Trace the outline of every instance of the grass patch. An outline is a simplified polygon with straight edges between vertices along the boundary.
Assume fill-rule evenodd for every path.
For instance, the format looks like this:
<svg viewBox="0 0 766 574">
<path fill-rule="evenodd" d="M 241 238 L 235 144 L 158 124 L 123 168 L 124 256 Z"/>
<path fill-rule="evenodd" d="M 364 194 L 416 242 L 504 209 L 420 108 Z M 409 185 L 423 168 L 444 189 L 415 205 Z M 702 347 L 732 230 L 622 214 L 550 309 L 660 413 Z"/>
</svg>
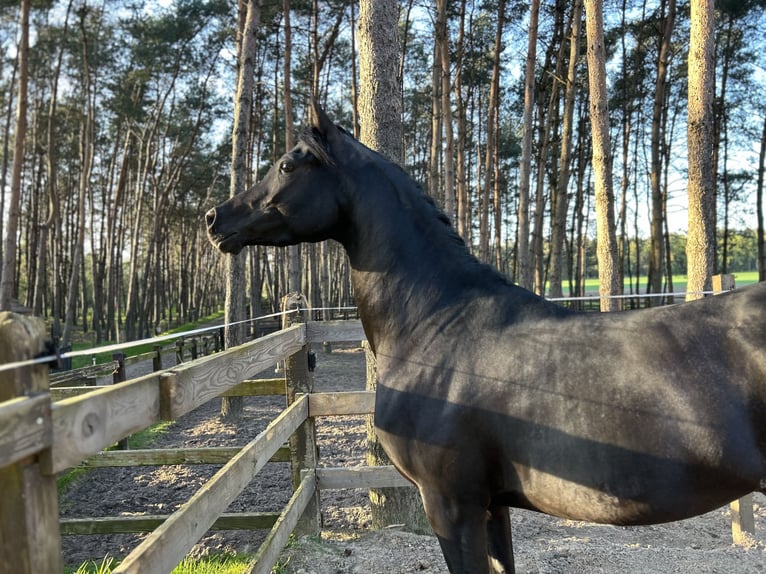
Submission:
<svg viewBox="0 0 766 574">
<path fill-rule="evenodd" d="M 252 560 L 252 556 L 245 554 L 241 555 L 226 554 L 209 556 L 198 559 L 186 558 L 173 570 L 171 574 L 241 574 Z M 109 574 L 120 564 L 111 557 L 107 556 L 102 561 L 89 561 L 76 568 L 65 568 L 65 574 Z"/>
<path fill-rule="evenodd" d="M 732 274 L 735 276 L 735 283 L 737 287 L 743 287 L 746 285 L 758 282 L 758 271 L 748 271 L 746 272 L 736 272 Z M 675 292 L 685 292 L 687 285 L 687 275 L 673 275 L 673 288 Z M 598 294 L 599 282 L 598 278 L 590 278 L 585 280 L 585 289 L 587 293 L 591 293 Z M 646 292 L 647 279 L 642 275 L 639 287 L 642 293 Z M 626 278 L 625 283 L 625 293 L 629 293 L 629 284 Z M 567 287 L 565 283 L 565 293 Z"/>
<path fill-rule="evenodd" d="M 174 423 L 174 421 L 162 421 L 130 436 L 130 449 L 143 449 L 148 448 L 154 444 Z"/>
<path fill-rule="evenodd" d="M 163 332 L 159 335 L 170 335 L 184 332 L 198 328 L 202 325 L 219 319 L 223 316 L 223 312 L 217 312 L 208 316 L 203 317 L 196 321 L 183 324 Z M 92 356 L 78 356 L 72 358 L 72 368 L 75 369 L 87 366 L 93 364 L 93 356 L 97 364 L 108 362 L 112 360 L 112 352 L 108 353 L 96 353 Z M 126 356 L 129 357 L 153 351 L 155 343 L 146 343 L 128 348 L 124 350 Z M 94 343 L 86 341 L 77 341 L 72 344 L 72 351 L 80 351 L 94 348 Z M 115 343 L 115 341 L 103 341 L 100 345 L 109 345 Z M 166 341 L 162 344 L 166 345 L 170 343 Z"/>
</svg>

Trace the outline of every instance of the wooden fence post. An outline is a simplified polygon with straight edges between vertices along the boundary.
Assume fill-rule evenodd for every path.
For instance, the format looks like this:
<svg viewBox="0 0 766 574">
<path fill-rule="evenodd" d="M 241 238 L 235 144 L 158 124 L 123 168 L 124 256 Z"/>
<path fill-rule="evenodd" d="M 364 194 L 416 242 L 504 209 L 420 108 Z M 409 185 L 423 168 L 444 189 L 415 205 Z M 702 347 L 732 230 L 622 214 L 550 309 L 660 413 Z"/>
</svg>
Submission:
<svg viewBox="0 0 766 574">
<path fill-rule="evenodd" d="M 184 364 L 184 348 L 185 342 L 183 337 L 176 341 L 175 345 L 176 351 L 175 349 L 176 359 L 176 365 Z"/>
<path fill-rule="evenodd" d="M 731 527 L 732 531 L 732 537 L 734 544 L 748 544 L 755 532 L 754 515 L 753 511 L 752 492 L 731 503 L 730 507 L 732 523 Z M 713 290 L 717 295 L 735 289 L 735 279 L 733 274 L 721 274 L 712 276 L 712 284 Z"/>
<path fill-rule="evenodd" d="M 315 423 L 313 418 L 309 418 L 303 424 L 289 439 L 293 492 L 297 489 L 301 482 L 301 471 L 308 469 L 315 469 L 317 465 L 317 453 Z M 302 349 L 285 360 L 285 372 L 288 406 L 294 402 L 298 394 L 311 393 L 314 388 L 314 378 L 309 366 L 310 343 L 306 343 Z M 319 535 L 321 530 L 321 518 L 319 493 L 317 489 L 295 529 L 295 535 Z M 304 296 L 298 293 L 290 293 L 282 299 L 282 312 L 298 310 L 298 313 L 284 313 L 282 328 L 306 322 L 306 310 L 308 305 Z"/>
<path fill-rule="evenodd" d="M 112 354 L 112 359 L 117 362 L 117 367 L 113 373 L 113 384 L 117 384 L 126 381 L 125 359 L 126 357 L 122 351 L 118 351 Z M 129 435 L 118 442 L 118 450 L 129 450 Z"/>
<path fill-rule="evenodd" d="M 30 448 L 30 454 L 9 466 L 0 468 L 0 492 L 2 496 L 0 507 L 0 572 L 24 574 L 59 572 L 63 570 L 61 555 L 61 541 L 58 522 L 58 505 L 55 476 L 44 472 L 44 468 L 50 461 L 50 446 L 52 442 L 52 425 L 49 395 L 42 411 L 34 415 L 41 431 L 35 440 L 37 444 L 45 445 L 45 449 L 35 453 Z M 45 351 L 46 326 L 37 318 L 5 312 L 0 314 L 0 364 L 30 359 Z M 48 365 L 35 365 L 17 369 L 0 372 L 0 403 L 24 397 L 29 398 L 49 393 Z"/>
<path fill-rule="evenodd" d="M 370 488 L 369 494 L 371 509 L 371 525 L 374 530 L 381 530 L 394 525 L 400 525 L 412 532 L 419 533 L 430 533 L 431 530 L 417 489 L 406 487 Z M 379 442 L 374 426 L 374 415 L 366 415 L 367 443 L 367 452 L 366 457 L 368 466 L 385 466 L 391 464 L 390 460 Z M 366 340 L 363 344 L 366 356 L 366 391 L 375 391 L 377 386 L 377 368 L 376 359 Z"/>
<path fill-rule="evenodd" d="M 162 361 L 162 347 L 159 345 L 154 345 L 153 350 L 155 354 L 153 358 L 153 371 L 156 372 L 163 370 Z"/>
</svg>

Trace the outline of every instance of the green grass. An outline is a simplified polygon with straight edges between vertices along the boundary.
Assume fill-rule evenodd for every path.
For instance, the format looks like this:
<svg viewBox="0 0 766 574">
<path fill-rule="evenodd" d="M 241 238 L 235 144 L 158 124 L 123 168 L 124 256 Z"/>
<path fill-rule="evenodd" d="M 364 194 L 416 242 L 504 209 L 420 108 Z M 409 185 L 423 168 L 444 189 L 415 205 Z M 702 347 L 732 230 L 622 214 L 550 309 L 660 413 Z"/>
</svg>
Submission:
<svg viewBox="0 0 766 574">
<path fill-rule="evenodd" d="M 171 574 L 242 574 L 252 559 L 252 556 L 244 554 L 240 555 L 224 554 L 226 555 L 213 555 L 198 559 L 186 558 L 173 570 Z M 65 574 L 109 574 L 120 564 L 108 556 L 101 561 L 90 561 L 81 565 L 77 568 L 65 568 Z"/>
<path fill-rule="evenodd" d="M 749 271 L 747 272 L 738 272 L 734 273 L 736 286 L 739 287 L 758 282 L 758 271 Z M 673 287 L 675 292 L 685 292 L 687 284 L 687 275 L 673 275 Z M 598 293 L 599 282 L 597 278 L 590 278 L 585 280 L 585 288 L 586 292 Z M 643 294 L 646 289 L 646 276 L 642 276 L 640 282 L 640 289 Z M 628 283 L 626 279 L 626 294 L 628 291 Z"/>
<path fill-rule="evenodd" d="M 163 332 L 159 335 L 170 335 L 184 332 L 198 328 L 202 325 L 221 318 L 224 312 L 217 312 L 208 316 L 200 318 L 198 321 L 186 323 Z M 128 357 L 154 351 L 154 343 L 147 343 L 128 348 L 123 351 Z M 92 364 L 92 356 L 78 356 L 72 358 L 72 368 L 76 369 Z M 72 344 L 72 351 L 80 351 L 94 348 L 94 343 L 86 341 L 79 341 Z M 112 352 L 107 353 L 96 353 L 95 355 L 97 364 L 108 362 L 112 360 Z M 115 341 L 104 341 L 98 345 L 102 346 L 113 344 Z"/>
</svg>

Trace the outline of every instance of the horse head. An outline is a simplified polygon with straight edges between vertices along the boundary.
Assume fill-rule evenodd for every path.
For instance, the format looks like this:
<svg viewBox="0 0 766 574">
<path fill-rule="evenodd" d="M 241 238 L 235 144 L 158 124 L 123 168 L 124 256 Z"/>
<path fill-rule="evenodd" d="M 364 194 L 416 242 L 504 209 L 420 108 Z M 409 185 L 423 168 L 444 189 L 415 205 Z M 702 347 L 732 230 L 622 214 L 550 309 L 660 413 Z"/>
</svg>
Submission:
<svg viewBox="0 0 766 574">
<path fill-rule="evenodd" d="M 312 117 L 307 131 L 297 144 L 273 165 L 262 180 L 244 192 L 234 196 L 206 213 L 207 232 L 211 242 L 223 252 L 237 254 L 245 245 L 291 245 L 303 242 L 317 242 L 337 237 L 341 223 L 340 194 L 342 184 L 333 156 L 337 156 L 339 148 L 344 144 L 344 134 L 332 122 L 318 104 L 312 102 Z"/>
</svg>

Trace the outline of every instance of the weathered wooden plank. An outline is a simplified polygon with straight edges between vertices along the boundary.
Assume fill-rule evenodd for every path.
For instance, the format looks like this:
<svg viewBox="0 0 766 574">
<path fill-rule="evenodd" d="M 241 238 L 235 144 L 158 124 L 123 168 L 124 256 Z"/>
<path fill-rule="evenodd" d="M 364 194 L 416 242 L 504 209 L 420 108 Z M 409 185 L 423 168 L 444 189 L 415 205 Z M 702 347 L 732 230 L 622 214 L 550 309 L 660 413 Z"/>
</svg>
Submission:
<svg viewBox="0 0 766 574">
<path fill-rule="evenodd" d="M 166 521 L 170 515 L 131 515 L 133 516 L 76 518 L 61 519 L 60 528 L 62 535 L 82 535 L 128 533 L 141 533 L 152 532 Z M 253 530 L 270 529 L 277 521 L 280 515 L 275 512 L 266 512 L 262 513 L 236 513 L 224 514 L 217 518 L 208 530 Z"/>
<path fill-rule="evenodd" d="M 307 471 L 305 475 L 282 513 L 279 517 L 265 540 L 259 549 L 253 561 L 246 572 L 250 574 L 269 574 L 279 558 L 282 550 L 286 545 L 299 520 L 314 496 L 316 489 L 316 479 L 313 472 Z"/>
<path fill-rule="evenodd" d="M 62 386 L 70 384 L 74 381 L 92 379 L 104 374 L 111 374 L 118 366 L 117 361 L 86 366 L 75 370 L 52 373 L 50 376 L 50 383 L 51 387 Z"/>
<path fill-rule="evenodd" d="M 46 393 L 33 397 L 21 397 L 0 403 L 0 467 L 8 466 L 40 451 L 51 446 L 52 442 L 51 429 L 50 425 L 44 424 L 46 420 L 50 422 L 50 396 Z"/>
<path fill-rule="evenodd" d="M 82 462 L 80 466 L 86 468 L 177 465 L 208 464 L 225 464 L 241 451 L 241 447 L 210 447 L 206 448 L 158 449 L 118 450 L 102 451 Z M 290 452 L 288 447 L 282 446 L 268 462 L 290 462 Z"/>
<path fill-rule="evenodd" d="M 305 330 L 302 324 L 294 327 L 271 334 L 253 341 L 190 363 L 179 365 L 170 370 L 161 373 L 161 412 L 164 420 L 173 420 L 227 391 L 241 382 L 283 359 L 301 348 L 305 342 Z"/>
<path fill-rule="evenodd" d="M 285 382 L 284 378 L 276 378 L 272 379 L 256 379 L 246 380 L 220 395 L 221 396 L 264 396 L 281 395 L 285 394 Z M 77 387 L 59 387 L 51 389 L 51 397 L 53 401 L 59 401 L 69 398 L 80 396 L 91 392 L 100 387 L 91 387 L 79 386 Z"/>
<path fill-rule="evenodd" d="M 354 415 L 369 414 L 374 412 L 375 393 L 370 391 L 352 391 L 348 392 L 334 392 L 312 393 L 309 398 L 309 416 Z"/>
<path fill-rule="evenodd" d="M 274 378 L 270 379 L 262 379 L 246 380 L 220 395 L 221 396 L 261 396 L 284 395 L 286 391 L 286 382 L 284 378 Z"/>
<path fill-rule="evenodd" d="M 315 343 L 349 342 L 366 340 L 366 337 L 360 320 L 338 320 L 334 321 L 310 321 L 306 323 L 306 338 L 308 342 Z"/>
<path fill-rule="evenodd" d="M 0 573 L 32 574 L 62 571 L 61 540 L 58 529 L 58 504 L 55 477 L 45 471 L 43 462 L 50 459 L 50 447 L 33 456 L 26 456 L 8 465 L 0 465 Z M 19 406 L 29 414 L 28 406 L 34 406 L 35 421 L 39 418 L 43 436 L 31 437 L 22 451 L 39 450 L 34 443 L 51 444 L 52 424 L 48 391 L 48 365 L 33 365 L 0 372 L 0 404 L 10 401 L 7 414 L 19 415 Z M 29 360 L 44 352 L 47 330 L 43 321 L 35 317 L 2 312 L 0 316 L 0 364 Z M 25 404 L 17 402 L 18 397 L 31 397 L 37 395 L 43 397 Z M 12 447 L 11 460 L 22 453 Z M 3 425 L 20 421 L 15 415 L 11 421 L 4 420 Z M 6 439 L 13 430 L 4 429 L 3 434 Z M 27 436 L 28 427 L 18 438 Z M 46 403 L 40 411 L 39 400 Z"/>
<path fill-rule="evenodd" d="M 101 388 L 97 386 L 75 386 L 73 387 L 67 386 L 65 387 L 59 387 L 51 388 L 50 393 L 52 402 L 57 402 L 69 398 L 78 397 L 87 394 Z"/>
<path fill-rule="evenodd" d="M 194 496 L 132 551 L 114 573 L 163 574 L 170 571 L 178 564 L 214 521 L 229 505 L 288 438 L 308 416 L 308 398 L 304 395 L 286 409 L 235 457 L 215 474 Z"/>
<path fill-rule="evenodd" d="M 128 435 L 148 427 L 160 421 L 159 374 L 151 374 L 122 383 L 106 387 L 100 387 L 88 394 L 54 403 L 52 410 L 54 430 L 52 472 L 56 473 L 77 465 L 88 457 L 97 453 Z"/>
<path fill-rule="evenodd" d="M 333 468 L 320 468 L 316 469 L 317 481 L 317 487 L 321 490 L 328 490 L 354 488 L 379 488 L 402 487 L 414 487 L 414 485 L 406 479 L 392 466 L 381 466 L 377 467 L 367 467 L 347 468 L 343 467 Z"/>
</svg>

